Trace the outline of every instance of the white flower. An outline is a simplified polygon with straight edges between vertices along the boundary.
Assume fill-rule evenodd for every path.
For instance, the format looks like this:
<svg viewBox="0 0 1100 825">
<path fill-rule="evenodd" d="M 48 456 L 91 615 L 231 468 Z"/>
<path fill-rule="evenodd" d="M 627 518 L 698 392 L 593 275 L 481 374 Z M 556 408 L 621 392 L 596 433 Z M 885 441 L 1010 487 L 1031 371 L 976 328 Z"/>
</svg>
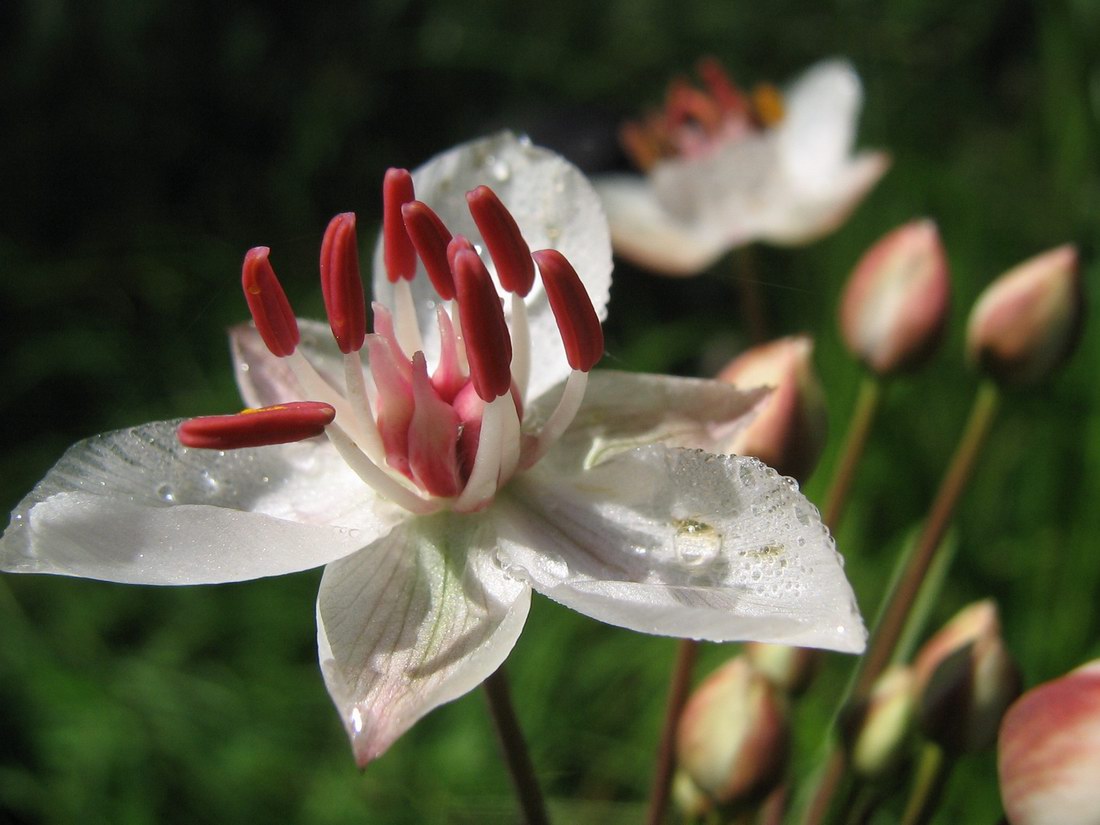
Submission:
<svg viewBox="0 0 1100 825">
<path fill-rule="evenodd" d="M 670 275 L 690 275 L 702 271 L 730 249 L 758 240 L 785 246 L 807 243 L 837 228 L 887 169 L 890 160 L 883 152 L 852 152 L 863 94 L 858 76 L 848 62 L 833 60 L 817 64 L 791 85 L 780 104 L 770 99 L 767 109 L 779 111 L 762 118 L 752 114 L 745 99 L 710 63 L 700 70 L 709 87 L 712 112 L 695 104 L 690 111 L 673 113 L 673 136 L 662 138 L 663 150 L 676 152 L 649 167 L 646 175 L 610 175 L 594 182 L 608 214 L 615 252 L 640 265 Z"/>
<path fill-rule="evenodd" d="M 317 604 L 320 665 L 362 765 L 376 757 L 426 712 L 476 687 L 506 659 L 525 621 L 532 589 L 603 621 L 645 632 L 714 640 L 757 639 L 859 652 L 866 635 L 831 539 L 798 487 L 754 460 L 708 454 L 692 447 L 723 444 L 760 397 L 714 382 L 588 370 L 603 348 L 599 328 L 610 285 L 610 244 L 597 197 L 579 172 L 556 155 L 504 134 L 445 152 L 414 174 L 415 190 L 451 227 L 492 251 L 494 272 L 531 258 L 507 227 L 508 211 L 482 189 L 470 194 L 480 233 L 463 194 L 480 182 L 492 183 L 528 242 L 555 247 L 584 273 L 579 281 L 557 253 L 535 252 L 542 279 L 520 284 L 507 272 L 508 327 L 499 322 L 500 306 L 478 254 L 457 237 L 450 245 L 457 300 L 444 300 L 416 258 L 402 253 L 396 240 L 377 253 L 375 292 L 389 309 L 376 307 L 373 334 L 363 336 L 358 278 L 352 215 L 334 218 L 322 248 L 322 278 L 332 330 L 313 322 L 294 325 L 263 248 L 245 257 L 245 289 L 259 327 L 241 326 L 230 333 L 240 389 L 249 407 L 275 407 L 238 416 L 155 423 L 92 438 L 73 447 L 18 507 L 0 545 L 0 568 L 16 572 L 52 573 L 145 584 L 189 584 L 245 580 L 326 565 Z M 443 250 L 427 207 L 409 202 L 408 176 L 387 176 L 387 239 L 418 238 L 421 259 Z M 415 277 L 390 283 L 386 275 L 406 267 Z M 506 387 L 487 390 L 502 362 Z M 500 346 L 513 349 L 510 366 Z"/>
</svg>

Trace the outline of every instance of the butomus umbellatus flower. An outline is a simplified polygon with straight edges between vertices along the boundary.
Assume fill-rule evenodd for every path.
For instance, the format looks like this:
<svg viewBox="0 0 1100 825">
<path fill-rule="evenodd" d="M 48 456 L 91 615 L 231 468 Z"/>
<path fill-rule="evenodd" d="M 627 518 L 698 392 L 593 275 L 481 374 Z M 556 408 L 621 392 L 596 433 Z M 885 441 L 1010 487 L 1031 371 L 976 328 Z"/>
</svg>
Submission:
<svg viewBox="0 0 1100 825">
<path fill-rule="evenodd" d="M 323 239 L 319 267 L 329 325 L 295 320 L 264 247 L 245 256 L 242 285 L 256 324 L 231 331 L 238 383 L 248 409 L 242 414 L 149 424 L 92 438 L 73 447 L 17 508 L 0 547 L 2 569 L 152 584 L 188 584 L 244 580 L 326 565 L 317 604 L 319 652 L 324 677 L 362 764 L 374 759 L 427 711 L 474 688 L 505 660 L 525 623 L 532 589 L 600 620 L 645 632 L 716 640 L 755 639 L 860 651 L 866 636 L 838 555 L 815 510 L 791 483 L 755 460 L 714 455 L 693 448 L 724 443 L 761 398 L 723 383 L 591 370 L 603 351 L 601 326 L 610 287 L 610 243 L 598 198 L 579 171 L 552 153 L 503 133 L 444 153 L 411 175 L 391 169 L 384 183 L 384 230 L 376 257 L 374 320 L 368 333 L 352 214 L 334 217 Z"/>
<path fill-rule="evenodd" d="M 758 240 L 783 246 L 807 243 L 837 228 L 890 166 L 888 156 L 875 150 L 852 154 L 863 93 L 858 75 L 847 62 L 832 59 L 813 66 L 782 94 L 773 86 L 759 86 L 751 95 L 738 89 L 715 60 L 700 63 L 701 88 L 682 81 L 671 84 L 664 109 L 624 128 L 623 145 L 645 175 L 608 175 L 595 182 L 607 210 L 616 252 L 634 263 L 667 275 L 692 275 L 704 270 L 730 249 Z"/>
</svg>

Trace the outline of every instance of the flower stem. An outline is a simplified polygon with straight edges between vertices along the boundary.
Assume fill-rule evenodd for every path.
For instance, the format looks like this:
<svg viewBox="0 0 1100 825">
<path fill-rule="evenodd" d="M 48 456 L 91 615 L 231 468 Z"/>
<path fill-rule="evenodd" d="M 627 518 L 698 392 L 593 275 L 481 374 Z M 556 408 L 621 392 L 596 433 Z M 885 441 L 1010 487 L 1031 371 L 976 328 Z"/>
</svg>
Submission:
<svg viewBox="0 0 1100 825">
<path fill-rule="evenodd" d="M 902 820 L 902 825 L 923 825 L 929 821 L 936 808 L 954 760 L 947 756 L 939 745 L 929 742 L 924 745 L 921 752 L 914 781 L 914 787 L 906 805 Z"/>
<path fill-rule="evenodd" d="M 689 692 L 693 668 L 698 654 L 698 643 L 689 639 L 682 639 L 679 643 L 670 685 L 663 727 L 661 732 L 651 789 L 650 802 L 646 820 L 647 825 L 659 825 L 663 821 L 669 798 L 675 761 L 675 739 L 677 726 Z"/>
<path fill-rule="evenodd" d="M 503 666 L 485 680 L 483 685 L 489 708 L 503 753 L 516 793 L 526 825 L 550 825 L 541 791 L 513 706 L 507 678 Z"/>
<path fill-rule="evenodd" d="M 916 546 L 899 577 L 871 635 L 867 652 L 861 662 L 845 703 L 858 702 L 867 698 L 876 680 L 890 661 L 927 574 L 935 559 L 954 511 L 971 475 L 994 420 L 1000 397 L 997 387 L 987 380 L 980 385 L 967 424 L 933 502 Z M 847 760 L 842 749 L 835 745 L 828 758 L 825 770 L 803 820 L 804 825 L 818 825 L 825 820 L 832 805 L 833 797 L 845 778 Z"/>
<path fill-rule="evenodd" d="M 758 345 L 768 339 L 768 327 L 767 316 L 760 282 L 756 275 L 750 246 L 744 246 L 734 252 L 733 259 L 736 280 L 739 293 L 741 311 L 751 342 Z"/>
<path fill-rule="evenodd" d="M 838 464 L 829 488 L 823 508 L 823 520 L 830 531 L 835 531 L 840 523 L 852 484 L 870 434 L 881 396 L 881 383 L 875 376 L 865 375 L 860 385 L 854 410 L 849 423 Z"/>
</svg>

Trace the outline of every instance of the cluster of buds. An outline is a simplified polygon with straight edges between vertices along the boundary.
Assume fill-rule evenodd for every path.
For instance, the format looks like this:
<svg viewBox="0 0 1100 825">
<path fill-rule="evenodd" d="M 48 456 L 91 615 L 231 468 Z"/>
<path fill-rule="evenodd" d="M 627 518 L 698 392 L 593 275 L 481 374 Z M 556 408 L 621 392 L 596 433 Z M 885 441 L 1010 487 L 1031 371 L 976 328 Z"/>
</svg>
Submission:
<svg viewBox="0 0 1100 825">
<path fill-rule="evenodd" d="M 754 347 L 738 356 L 719 373 L 718 379 L 745 390 L 760 387 L 772 387 L 772 392 L 759 407 L 755 418 L 735 435 L 727 446 L 729 453 L 756 457 L 786 476 L 805 482 L 815 467 L 825 445 L 828 423 L 823 389 L 813 367 L 813 341 L 807 336 L 792 336 Z"/>
<path fill-rule="evenodd" d="M 697 72 L 702 82 L 701 88 L 684 78 L 678 78 L 669 83 L 663 107 L 649 112 L 640 120 L 625 122 L 620 131 L 620 142 L 636 167 L 646 172 L 661 158 L 677 156 L 696 156 L 707 153 L 723 142 L 772 127 L 782 119 L 784 113 L 783 98 L 778 89 L 770 84 L 759 84 L 750 92 L 740 90 L 717 59 L 708 57 L 698 61 Z"/>
</svg>

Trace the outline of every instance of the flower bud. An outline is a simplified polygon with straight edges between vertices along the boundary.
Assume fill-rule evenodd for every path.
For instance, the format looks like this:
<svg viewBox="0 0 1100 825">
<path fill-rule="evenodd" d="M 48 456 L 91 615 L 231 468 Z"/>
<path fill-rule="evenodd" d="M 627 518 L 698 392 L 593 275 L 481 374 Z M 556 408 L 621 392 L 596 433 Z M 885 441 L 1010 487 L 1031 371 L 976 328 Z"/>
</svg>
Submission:
<svg viewBox="0 0 1100 825">
<path fill-rule="evenodd" d="M 685 771 L 678 769 L 673 776 L 671 788 L 671 796 L 676 806 L 688 821 L 695 821 L 705 816 L 714 809 L 714 801 L 702 791 Z"/>
<path fill-rule="evenodd" d="M 847 708 L 842 717 L 841 726 L 850 756 L 853 771 L 866 778 L 881 778 L 893 772 L 901 762 L 908 749 L 915 708 L 915 676 L 912 667 L 898 665 L 887 669 L 878 677 L 868 697 L 857 706 Z"/>
<path fill-rule="evenodd" d="M 1083 300 L 1076 247 L 1064 245 L 1030 259 L 1001 275 L 979 297 L 970 315 L 967 331 L 967 356 L 972 363 L 1001 383 L 1013 386 L 1026 386 L 1043 380 L 1069 356 L 1077 342 L 1083 317 Z"/>
<path fill-rule="evenodd" d="M 951 752 L 970 752 L 982 750 L 993 744 L 1002 717 L 1009 704 L 1020 694 L 1020 676 L 1018 667 L 1002 641 L 996 604 L 989 599 L 965 607 L 921 648 L 914 663 L 917 684 L 920 726 L 925 735 Z"/>
<path fill-rule="evenodd" d="M 679 764 L 699 789 L 719 804 L 725 806 L 756 801 L 768 793 L 781 777 L 787 756 L 789 733 L 785 702 L 772 684 L 754 669 L 746 657 L 740 655 L 709 676 L 689 699 L 682 714 L 677 733 L 677 756 Z"/>
<path fill-rule="evenodd" d="M 804 482 L 813 471 L 824 447 L 827 429 L 827 419 L 823 390 L 812 366 L 813 341 L 807 336 L 792 336 L 754 347 L 736 358 L 719 373 L 718 378 L 744 390 L 768 385 L 774 390 L 761 405 L 754 419 L 732 439 L 726 448 L 731 454 L 755 456 L 785 476 Z"/>
<path fill-rule="evenodd" d="M 789 696 L 795 696 L 801 693 L 808 685 L 820 660 L 817 650 L 772 643 L 748 642 L 743 647 L 744 652 L 748 657 L 754 668 L 780 690 Z"/>
<path fill-rule="evenodd" d="M 949 310 L 950 288 L 948 264 L 935 222 L 925 219 L 910 222 L 888 233 L 863 255 L 845 287 L 840 306 L 840 329 L 845 343 L 851 352 L 876 374 L 885 375 L 920 366 L 930 357 L 941 339 Z"/>
<path fill-rule="evenodd" d="M 1100 693 L 1100 660 L 1095 660 L 1058 679 L 1043 684 L 1027 692 L 1008 709 L 1001 726 L 998 745 L 998 770 L 1005 813 L 1011 825 L 1095 825 L 1100 819 Z"/>
</svg>

